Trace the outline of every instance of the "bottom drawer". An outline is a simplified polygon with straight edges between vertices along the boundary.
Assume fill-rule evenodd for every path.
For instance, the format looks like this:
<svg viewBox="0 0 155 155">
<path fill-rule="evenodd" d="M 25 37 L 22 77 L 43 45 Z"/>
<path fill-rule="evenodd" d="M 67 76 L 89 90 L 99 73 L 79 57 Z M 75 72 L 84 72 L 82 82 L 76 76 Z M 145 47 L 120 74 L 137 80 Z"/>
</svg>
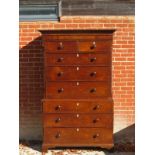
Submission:
<svg viewBox="0 0 155 155">
<path fill-rule="evenodd" d="M 65 146 L 69 145 L 76 146 L 76 145 L 81 146 L 89 146 L 93 144 L 99 145 L 106 144 L 111 144 L 113 141 L 113 133 L 112 129 L 98 128 L 44 128 L 44 143 L 49 144 L 51 144 L 57 146 Z"/>
</svg>

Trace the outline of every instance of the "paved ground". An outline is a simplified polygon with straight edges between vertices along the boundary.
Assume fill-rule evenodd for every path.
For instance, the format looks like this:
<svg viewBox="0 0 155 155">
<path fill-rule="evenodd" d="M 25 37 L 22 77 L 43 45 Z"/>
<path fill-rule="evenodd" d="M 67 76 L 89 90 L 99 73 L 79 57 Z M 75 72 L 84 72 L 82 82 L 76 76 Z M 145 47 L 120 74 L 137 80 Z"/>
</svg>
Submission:
<svg viewBox="0 0 155 155">
<path fill-rule="evenodd" d="M 111 152 L 112 153 L 105 151 L 89 150 L 83 150 L 71 149 L 68 149 L 64 150 L 50 150 L 45 154 L 48 155 L 135 155 L 135 153 L 133 152 L 122 152 L 114 151 L 113 153 Z M 40 147 L 41 149 L 41 147 L 37 145 L 33 146 L 25 146 L 20 144 L 19 153 L 19 155 L 41 155 Z"/>
</svg>

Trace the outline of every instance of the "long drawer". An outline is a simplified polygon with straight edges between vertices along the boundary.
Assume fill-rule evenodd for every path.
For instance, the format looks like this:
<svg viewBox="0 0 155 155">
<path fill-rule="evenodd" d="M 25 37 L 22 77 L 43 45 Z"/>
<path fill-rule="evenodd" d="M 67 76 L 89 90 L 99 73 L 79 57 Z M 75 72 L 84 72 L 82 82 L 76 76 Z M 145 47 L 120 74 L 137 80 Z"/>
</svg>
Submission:
<svg viewBox="0 0 155 155">
<path fill-rule="evenodd" d="M 76 113 L 74 114 L 45 114 L 43 115 L 44 123 L 44 127 L 97 127 L 112 128 L 113 122 L 112 118 L 112 114 L 82 114 Z"/>
<path fill-rule="evenodd" d="M 59 99 L 61 100 L 47 100 L 43 102 L 43 112 L 46 113 L 113 113 L 113 103 L 112 99 L 92 100 L 63 100 Z"/>
<path fill-rule="evenodd" d="M 113 143 L 112 129 L 102 128 L 44 128 L 44 141 L 46 144 L 50 144 L 58 146 L 69 146 L 67 145 L 74 146 L 92 146 L 96 144 L 100 144 L 100 145 L 104 144 L 104 146 Z"/>
<path fill-rule="evenodd" d="M 108 51 L 111 50 L 111 44 L 112 44 L 111 40 L 97 40 L 97 41 L 95 40 L 91 41 L 87 40 L 81 41 L 64 41 L 58 40 L 60 41 L 48 41 L 44 43 L 44 47 L 47 52 L 48 50 L 48 53 L 85 53 L 98 52 L 102 52 L 108 50 Z"/>
<path fill-rule="evenodd" d="M 110 97 L 111 95 L 111 88 L 110 83 L 106 82 L 47 82 L 46 85 L 46 98 L 56 99 L 69 99 L 67 98 L 73 99 L 78 98 L 83 99 L 87 98 L 91 99 L 96 98 Z"/>
<path fill-rule="evenodd" d="M 58 67 L 48 67 L 46 70 L 46 77 L 47 81 L 110 81 L 111 79 L 111 67 L 78 67 L 62 67 L 56 66 Z"/>
<path fill-rule="evenodd" d="M 91 53 L 79 54 L 74 53 L 73 55 L 73 53 L 67 54 L 68 53 L 64 54 L 47 54 L 45 59 L 46 61 L 46 66 L 54 66 L 52 65 L 58 66 L 67 65 L 65 66 L 70 65 L 86 65 L 90 66 L 95 65 L 93 66 L 97 65 L 101 65 L 110 66 L 111 64 L 111 59 L 110 52 L 105 51 L 105 52 L 102 53 L 104 54 L 95 54 Z"/>
</svg>

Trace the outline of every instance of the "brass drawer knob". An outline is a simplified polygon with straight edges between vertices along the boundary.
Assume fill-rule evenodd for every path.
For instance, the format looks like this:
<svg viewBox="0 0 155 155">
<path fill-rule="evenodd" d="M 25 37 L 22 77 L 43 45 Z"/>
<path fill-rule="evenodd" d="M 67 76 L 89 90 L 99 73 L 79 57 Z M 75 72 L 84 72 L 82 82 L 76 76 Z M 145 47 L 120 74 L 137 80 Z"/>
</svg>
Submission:
<svg viewBox="0 0 155 155">
<path fill-rule="evenodd" d="M 59 106 L 56 106 L 55 110 L 61 110 L 62 106 L 58 105 Z"/>
<path fill-rule="evenodd" d="M 62 57 L 61 57 L 57 59 L 57 62 L 61 62 L 65 59 Z"/>
<path fill-rule="evenodd" d="M 97 118 L 93 120 L 93 124 L 94 123 L 100 122 L 98 121 L 101 119 Z"/>
<path fill-rule="evenodd" d="M 57 123 L 61 121 L 61 118 L 58 118 L 54 121 Z"/>
<path fill-rule="evenodd" d="M 93 73 L 90 73 L 91 78 L 92 77 L 96 75 L 96 72 L 91 72 Z"/>
<path fill-rule="evenodd" d="M 80 115 L 78 114 L 76 114 L 76 118 L 79 118 Z"/>
<path fill-rule="evenodd" d="M 96 57 L 92 58 L 90 58 L 90 62 L 92 62 L 96 61 Z"/>
<path fill-rule="evenodd" d="M 64 43 L 60 42 L 58 48 L 59 50 L 63 49 L 63 44 Z"/>
<path fill-rule="evenodd" d="M 96 110 L 100 108 L 100 105 L 96 105 L 93 109 L 94 110 Z"/>
<path fill-rule="evenodd" d="M 96 92 L 96 88 L 92 88 L 90 91 L 90 93 L 92 93 Z"/>
<path fill-rule="evenodd" d="M 58 89 L 58 93 L 62 93 L 64 90 L 65 89 L 62 88 Z"/>
<path fill-rule="evenodd" d="M 63 75 L 63 72 L 58 72 L 60 73 L 57 73 L 58 78 L 59 77 Z"/>
<path fill-rule="evenodd" d="M 91 49 L 92 49 L 96 48 L 96 44 L 95 40 L 92 44 Z"/>
<path fill-rule="evenodd" d="M 93 138 L 98 138 L 99 136 L 98 132 L 97 134 L 95 134 L 94 133 Z"/>
<path fill-rule="evenodd" d="M 61 134 L 59 133 L 58 132 L 55 136 L 56 138 L 60 138 Z"/>
</svg>

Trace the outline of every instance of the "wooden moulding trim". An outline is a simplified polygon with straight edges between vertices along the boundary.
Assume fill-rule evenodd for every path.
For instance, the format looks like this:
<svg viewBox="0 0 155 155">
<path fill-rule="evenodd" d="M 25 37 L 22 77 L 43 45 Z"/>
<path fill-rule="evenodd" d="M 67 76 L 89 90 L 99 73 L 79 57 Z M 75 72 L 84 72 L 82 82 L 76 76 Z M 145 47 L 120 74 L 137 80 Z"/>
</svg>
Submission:
<svg viewBox="0 0 155 155">
<path fill-rule="evenodd" d="M 102 33 L 107 34 L 111 34 L 117 30 L 113 29 L 108 29 L 96 30 L 92 29 L 86 30 L 77 29 L 75 30 L 39 30 L 39 32 L 41 32 L 43 34 L 69 34 L 67 33 L 72 34 L 76 34 L 85 33 L 88 34 L 86 33 L 90 34 L 89 33 L 93 34 L 91 33 L 100 34 Z"/>
<path fill-rule="evenodd" d="M 80 101 L 78 102 L 83 101 L 88 101 L 93 102 L 94 101 L 107 101 L 111 102 L 109 101 L 113 102 L 113 101 L 112 97 L 107 97 L 109 98 L 106 97 L 101 98 L 97 99 L 98 98 L 94 99 L 91 99 L 92 100 L 90 101 L 91 100 L 89 99 L 48 99 L 46 98 L 42 99 L 42 102 L 51 101 L 78 101 L 76 102 Z"/>
</svg>

